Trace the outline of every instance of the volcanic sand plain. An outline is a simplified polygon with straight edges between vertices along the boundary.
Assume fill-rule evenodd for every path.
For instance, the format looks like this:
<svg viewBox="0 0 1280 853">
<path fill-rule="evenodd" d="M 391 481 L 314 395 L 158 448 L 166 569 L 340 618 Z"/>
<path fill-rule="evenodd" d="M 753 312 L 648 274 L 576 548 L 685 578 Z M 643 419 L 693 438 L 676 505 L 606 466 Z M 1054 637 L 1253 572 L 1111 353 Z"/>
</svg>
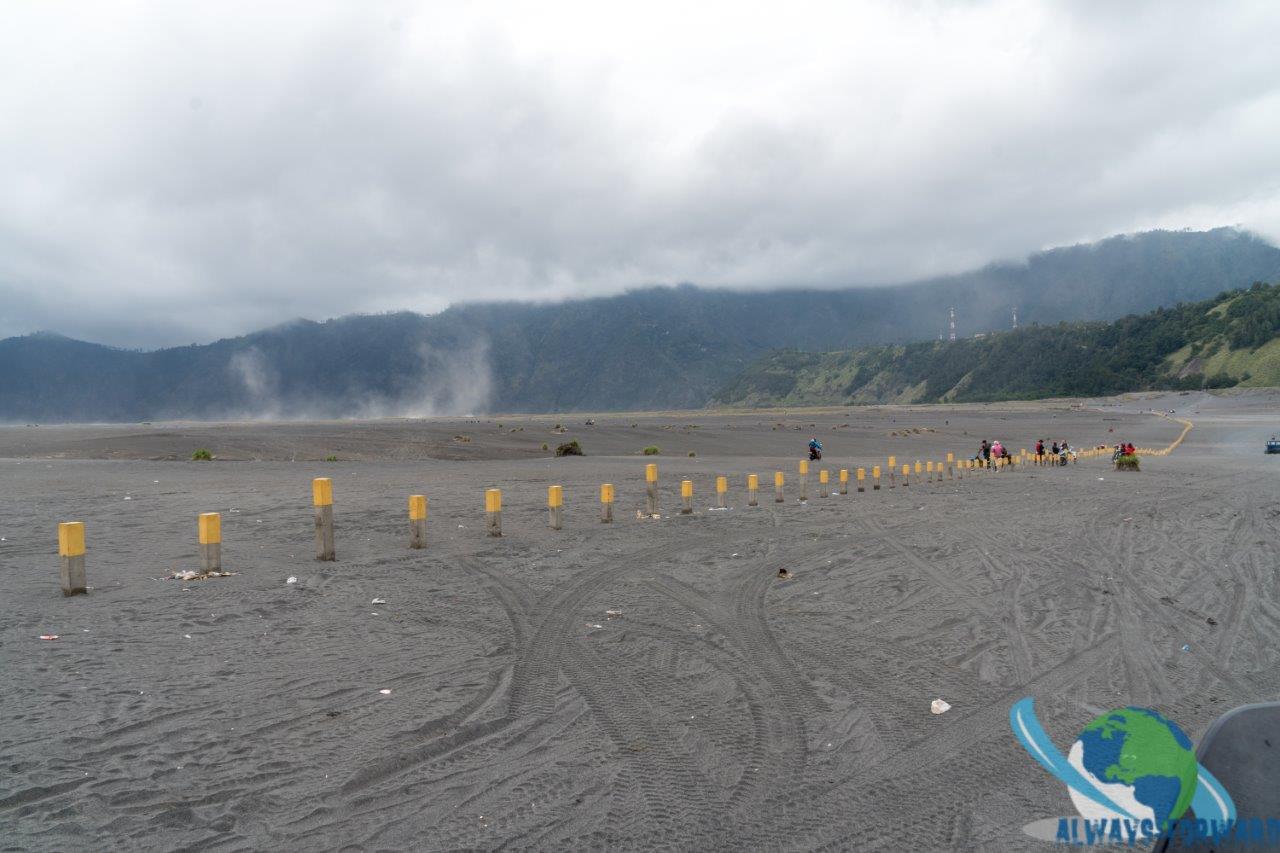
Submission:
<svg viewBox="0 0 1280 853">
<path fill-rule="evenodd" d="M 1035 849 L 1022 825 L 1072 811 L 1066 792 L 1025 754 L 1009 732 L 1009 705 L 1031 695 L 1047 730 L 1063 750 L 1087 721 L 1115 706 L 1155 707 L 1197 739 L 1222 711 L 1280 694 L 1279 458 L 1262 456 L 1262 442 L 1280 427 L 1280 394 L 1264 391 L 990 405 L 594 415 L 524 416 L 354 422 L 0 427 L 0 720 L 0 848 L 17 850 L 118 849 Z M 953 479 L 819 498 L 817 471 L 908 461 L 970 457 L 983 437 L 1030 449 L 1036 438 L 1165 447 L 1182 428 L 1149 408 L 1195 422 L 1184 443 L 1168 456 L 1143 458 L 1141 473 L 1113 472 L 1106 458 Z M 56 523 L 86 522 L 89 595 L 63 598 L 57 583 Z M 222 512 L 224 567 L 236 575 L 202 581 L 166 580 L 174 570 L 197 569 L 196 515 Z M 338 562 L 315 562 L 309 481 L 332 477 Z M 406 501 L 415 492 L 429 497 L 428 548 L 409 551 Z M 828 451 L 809 476 L 807 504 L 796 500 L 797 461 L 814 434 Z M 639 519 L 648 461 L 660 465 L 660 519 Z M 485 536 L 483 489 L 503 488 L 503 538 Z M 545 487 L 565 486 L 564 529 L 548 529 Z M 600 483 L 617 486 L 616 523 L 599 523 Z M 556 459 L 542 449 L 574 438 L 589 455 Z M 695 514 L 678 515 L 680 479 L 695 482 Z M 729 477 L 728 510 L 713 510 L 715 476 Z M 760 474 L 760 506 L 746 506 L 746 474 Z M 786 473 L 786 503 L 773 503 L 773 471 Z M 194 449 L 209 448 L 214 462 L 190 462 Z M 953 706 L 942 716 L 929 713 L 935 697 Z"/>
</svg>

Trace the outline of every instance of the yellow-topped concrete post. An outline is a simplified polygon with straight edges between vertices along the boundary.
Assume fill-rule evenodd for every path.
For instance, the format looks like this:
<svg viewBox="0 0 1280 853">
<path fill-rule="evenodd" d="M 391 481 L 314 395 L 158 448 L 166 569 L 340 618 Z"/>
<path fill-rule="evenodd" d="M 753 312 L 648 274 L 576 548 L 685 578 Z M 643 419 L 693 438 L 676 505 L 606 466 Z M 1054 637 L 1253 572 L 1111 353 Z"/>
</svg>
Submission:
<svg viewBox="0 0 1280 853">
<path fill-rule="evenodd" d="M 881 489 L 881 470 L 879 466 L 873 466 L 872 472 L 873 482 L 872 491 Z"/>
<path fill-rule="evenodd" d="M 682 501 L 681 514 L 693 514 L 693 482 L 687 478 L 681 481 L 681 497 Z"/>
<path fill-rule="evenodd" d="M 921 461 L 917 459 L 914 464 L 914 473 L 918 476 L 922 474 L 923 470 Z"/>
<path fill-rule="evenodd" d="M 823 498 L 829 497 L 829 473 L 827 469 L 821 469 L 819 472 L 819 496 Z"/>
<path fill-rule="evenodd" d="M 902 467 L 903 487 L 909 487 L 909 483 L 910 465 L 905 462 Z"/>
<path fill-rule="evenodd" d="M 857 492 L 861 493 L 865 493 L 866 469 L 862 467 L 856 469 L 855 475 L 857 483 Z"/>
<path fill-rule="evenodd" d="M 330 478 L 314 478 L 313 483 L 313 501 L 315 516 L 316 559 L 322 561 L 336 561 L 334 541 L 332 484 Z"/>
<path fill-rule="evenodd" d="M 62 522 L 58 528 L 58 540 L 60 560 L 60 583 L 64 596 L 70 596 L 87 592 L 85 573 L 85 531 L 83 522 Z"/>
<path fill-rule="evenodd" d="M 502 505 L 502 497 L 501 490 L 497 488 L 486 489 L 485 498 L 486 518 L 488 535 L 492 537 L 502 537 L 501 519 Z"/>
<path fill-rule="evenodd" d="M 933 461 L 929 460 L 926 464 L 926 471 L 928 475 L 927 480 L 931 483 L 934 479 L 934 468 Z"/>
<path fill-rule="evenodd" d="M 954 479 L 955 475 L 954 468 L 954 452 L 948 452 L 946 456 L 947 472 L 948 479 Z"/>
<path fill-rule="evenodd" d="M 601 523 L 613 523 L 613 506 L 615 497 L 613 484 L 601 484 L 600 490 L 601 512 Z"/>
<path fill-rule="evenodd" d="M 889 486 L 892 490 L 896 485 L 896 456 L 890 455 L 888 458 L 888 464 L 887 466 L 889 478 Z"/>
<path fill-rule="evenodd" d="M 426 526 L 428 511 L 428 503 L 426 495 L 410 495 L 408 501 L 408 506 L 410 525 L 410 549 L 421 549 L 425 547 L 426 541 Z"/>
<path fill-rule="evenodd" d="M 726 508 L 728 481 L 726 477 L 722 476 L 718 476 L 716 480 L 717 506 L 720 508 Z"/>
<path fill-rule="evenodd" d="M 549 524 L 552 529 L 559 530 L 562 528 L 563 489 L 561 485 L 550 485 L 548 489 Z"/>
<path fill-rule="evenodd" d="M 774 476 L 775 494 L 775 503 L 784 503 L 784 475 L 782 471 L 777 471 Z"/>
<path fill-rule="evenodd" d="M 650 516 L 656 516 L 658 513 L 658 467 L 656 463 L 650 463 L 646 465 L 645 476 L 647 489 L 646 498 L 646 514 Z"/>
<path fill-rule="evenodd" d="M 848 469 L 840 469 L 839 474 L 839 493 L 842 495 L 847 495 L 848 491 L 849 473 Z"/>
<path fill-rule="evenodd" d="M 221 518 L 219 512 L 201 513 L 198 518 L 198 540 L 203 573 L 221 572 Z"/>
<path fill-rule="evenodd" d="M 798 468 L 799 478 L 799 500 L 803 502 L 807 501 L 807 480 L 809 469 L 809 465 L 808 460 L 800 460 Z"/>
</svg>

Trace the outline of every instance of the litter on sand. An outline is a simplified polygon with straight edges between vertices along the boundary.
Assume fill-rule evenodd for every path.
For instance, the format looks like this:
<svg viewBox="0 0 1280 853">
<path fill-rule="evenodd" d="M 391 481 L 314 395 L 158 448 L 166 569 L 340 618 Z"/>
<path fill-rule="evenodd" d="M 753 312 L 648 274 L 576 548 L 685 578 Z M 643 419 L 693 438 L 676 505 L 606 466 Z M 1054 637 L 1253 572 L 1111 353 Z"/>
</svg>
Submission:
<svg viewBox="0 0 1280 853">
<path fill-rule="evenodd" d="M 59 639 L 59 635 L 53 634 L 48 634 L 44 635 L 40 635 L 39 639 L 47 641 L 50 641 Z"/>
<path fill-rule="evenodd" d="M 789 570 L 785 568 L 779 568 L 777 576 L 781 579 L 791 579 L 793 576 Z"/>
<path fill-rule="evenodd" d="M 619 609 L 611 609 L 605 611 L 607 617 L 618 617 L 622 615 L 623 611 Z"/>
<path fill-rule="evenodd" d="M 382 689 L 378 692 L 383 695 L 388 695 L 392 693 L 391 689 Z"/>
<path fill-rule="evenodd" d="M 296 576 L 291 576 L 287 579 L 286 584 L 295 584 L 298 580 Z"/>
<path fill-rule="evenodd" d="M 386 604 L 386 600 L 381 598 L 375 598 L 371 600 L 371 604 L 376 605 Z"/>
<path fill-rule="evenodd" d="M 936 715 L 943 714 L 951 708 L 951 705 L 945 701 L 939 698 L 932 701 L 931 706 L 931 712 Z"/>
<path fill-rule="evenodd" d="M 1188 644 L 1185 644 L 1181 647 L 1181 651 L 1186 652 L 1190 651 L 1190 647 Z"/>
<path fill-rule="evenodd" d="M 167 579 L 173 579 L 185 581 L 200 580 L 204 580 L 217 577 L 225 577 L 234 575 L 236 573 L 221 571 L 199 572 L 192 570 L 178 570 L 169 575 Z"/>
</svg>

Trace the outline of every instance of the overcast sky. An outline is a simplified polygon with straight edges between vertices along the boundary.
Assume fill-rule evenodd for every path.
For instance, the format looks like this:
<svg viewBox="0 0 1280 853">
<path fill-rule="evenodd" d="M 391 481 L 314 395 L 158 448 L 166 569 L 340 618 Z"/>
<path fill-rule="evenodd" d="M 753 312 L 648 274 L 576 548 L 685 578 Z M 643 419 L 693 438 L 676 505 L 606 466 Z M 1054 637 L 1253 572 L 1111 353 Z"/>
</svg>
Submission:
<svg viewBox="0 0 1280 853">
<path fill-rule="evenodd" d="M 767 3 L 723 2 L 441 3 L 7 2 L 0 17 L 0 337 L 44 329 L 129 347 L 209 341 L 290 319 L 398 309 L 433 312 L 459 300 L 600 295 L 655 282 L 747 287 L 895 282 L 1137 229 L 1238 224 L 1280 241 L 1280 3 L 1135 2 Z"/>
</svg>

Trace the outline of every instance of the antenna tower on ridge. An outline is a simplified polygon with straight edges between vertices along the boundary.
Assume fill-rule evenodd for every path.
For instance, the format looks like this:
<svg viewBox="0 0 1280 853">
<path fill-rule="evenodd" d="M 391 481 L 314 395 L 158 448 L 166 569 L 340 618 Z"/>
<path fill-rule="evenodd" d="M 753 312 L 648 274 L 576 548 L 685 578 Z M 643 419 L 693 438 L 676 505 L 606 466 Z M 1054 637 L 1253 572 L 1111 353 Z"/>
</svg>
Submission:
<svg viewBox="0 0 1280 853">
<path fill-rule="evenodd" d="M 1015 331 L 1018 327 L 1017 308 L 1013 306 L 1012 313 L 1012 327 Z"/>
<path fill-rule="evenodd" d="M 949 319 L 950 341 L 954 342 L 956 338 L 955 309 L 953 307 L 949 309 Z"/>
</svg>

